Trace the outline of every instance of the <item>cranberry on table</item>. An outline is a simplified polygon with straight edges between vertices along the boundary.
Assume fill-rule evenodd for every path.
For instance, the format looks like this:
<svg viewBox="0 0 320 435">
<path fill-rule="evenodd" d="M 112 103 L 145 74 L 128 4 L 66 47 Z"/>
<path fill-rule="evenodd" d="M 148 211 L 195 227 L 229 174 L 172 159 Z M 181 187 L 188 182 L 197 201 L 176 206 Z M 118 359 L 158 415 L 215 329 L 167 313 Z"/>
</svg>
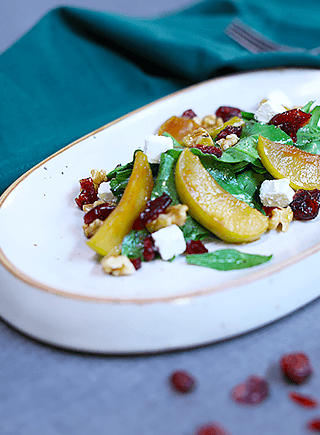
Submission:
<svg viewBox="0 0 320 435">
<path fill-rule="evenodd" d="M 313 371 L 310 361 L 308 357 L 305 353 L 301 352 L 296 352 L 292 353 L 283 355 L 280 361 L 280 367 L 282 372 L 287 379 L 296 384 L 301 384 L 309 378 Z"/>
<path fill-rule="evenodd" d="M 310 396 L 292 391 L 292 392 L 289 393 L 289 397 L 292 401 L 301 406 L 305 408 L 311 409 L 316 408 L 319 406 L 318 401 L 314 398 Z"/>
<path fill-rule="evenodd" d="M 195 388 L 196 382 L 193 376 L 186 371 L 182 370 L 180 370 L 172 373 L 170 377 L 170 382 L 172 387 L 177 391 L 183 393 L 187 393 L 191 391 Z"/>
<path fill-rule="evenodd" d="M 269 393 L 269 386 L 267 381 L 262 377 L 253 375 L 255 376 L 250 376 L 242 383 L 235 386 L 231 392 L 231 396 L 234 401 L 238 403 L 243 404 L 254 405 L 259 404 L 265 400 Z"/>
<path fill-rule="evenodd" d="M 316 418 L 308 422 L 307 426 L 307 430 L 308 429 L 313 432 L 317 432 L 320 433 L 320 418 Z"/>
<path fill-rule="evenodd" d="M 207 424 L 202 426 L 198 428 L 195 435 L 229 435 L 229 434 L 219 423 L 213 422 L 214 423 Z"/>
</svg>

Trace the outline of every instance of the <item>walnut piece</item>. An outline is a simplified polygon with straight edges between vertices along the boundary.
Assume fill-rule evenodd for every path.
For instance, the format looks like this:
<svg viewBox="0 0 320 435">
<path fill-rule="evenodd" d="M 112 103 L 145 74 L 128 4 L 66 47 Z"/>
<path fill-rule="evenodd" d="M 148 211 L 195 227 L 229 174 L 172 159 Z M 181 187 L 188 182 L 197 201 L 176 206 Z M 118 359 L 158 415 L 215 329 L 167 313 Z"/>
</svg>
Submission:
<svg viewBox="0 0 320 435">
<path fill-rule="evenodd" d="M 182 141 L 184 146 L 189 147 L 193 147 L 197 145 L 207 145 L 211 146 L 213 145 L 213 141 L 210 135 L 206 129 L 202 127 L 199 127 L 199 128 L 195 130 L 191 133 L 185 136 L 184 136 Z"/>
<path fill-rule="evenodd" d="M 92 237 L 103 224 L 104 223 L 103 221 L 99 219 L 95 219 L 94 221 L 89 224 L 84 224 L 83 227 L 84 233 L 87 238 L 88 238 Z"/>
<path fill-rule="evenodd" d="M 102 258 L 101 263 L 104 271 L 109 274 L 115 276 L 127 276 L 133 274 L 135 271 L 135 267 L 127 256 L 123 255 L 117 256 L 106 256 Z"/>
<path fill-rule="evenodd" d="M 95 189 L 96 190 L 98 190 L 99 186 L 104 182 L 108 181 L 106 174 L 106 170 L 102 169 L 103 170 L 98 170 L 95 169 L 91 170 L 91 175 Z"/>
<path fill-rule="evenodd" d="M 233 146 L 239 141 L 239 137 L 235 134 L 229 134 L 231 135 L 227 135 L 226 138 L 223 138 L 215 142 L 221 147 L 221 149 L 224 151 Z"/>
<path fill-rule="evenodd" d="M 83 211 L 86 213 L 98 205 L 99 205 L 105 202 L 106 201 L 104 201 L 100 199 L 101 200 L 98 200 L 91 204 L 84 204 L 83 207 Z"/>
<path fill-rule="evenodd" d="M 154 220 L 148 224 L 147 223 L 147 228 L 149 232 L 155 232 L 162 228 L 175 224 L 179 226 L 183 226 L 185 224 L 187 217 L 188 206 L 184 204 L 178 204 L 176 205 L 172 205 L 167 208 L 164 213 L 162 213 Z"/>
<path fill-rule="evenodd" d="M 268 229 L 277 229 L 280 224 L 281 224 L 282 228 L 281 228 L 283 232 L 288 231 L 289 227 L 289 223 L 293 220 L 293 212 L 289 205 L 288 207 L 284 208 L 274 208 L 271 213 L 271 216 L 269 220 L 269 224 Z"/>
<path fill-rule="evenodd" d="M 223 120 L 221 117 L 217 117 L 215 114 L 211 114 L 206 116 L 202 119 L 202 126 L 205 128 L 214 128 L 219 127 L 223 125 Z"/>
</svg>

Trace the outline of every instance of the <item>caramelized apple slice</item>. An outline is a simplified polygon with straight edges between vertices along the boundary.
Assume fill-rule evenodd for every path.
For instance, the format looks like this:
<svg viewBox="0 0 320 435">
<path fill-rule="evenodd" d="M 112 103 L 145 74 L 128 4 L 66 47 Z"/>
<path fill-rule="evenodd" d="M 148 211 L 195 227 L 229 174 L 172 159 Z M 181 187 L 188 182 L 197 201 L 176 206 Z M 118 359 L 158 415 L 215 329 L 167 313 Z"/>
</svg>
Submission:
<svg viewBox="0 0 320 435">
<path fill-rule="evenodd" d="M 210 231 L 226 242 L 235 243 L 249 242 L 258 239 L 268 226 L 268 218 L 257 210 L 251 207 L 246 203 L 238 199 L 223 189 L 213 178 L 202 165 L 200 159 L 187 148 L 181 154 L 177 164 L 175 177 L 177 189 L 181 202 L 189 206 L 189 212 L 196 220 Z"/>
<path fill-rule="evenodd" d="M 107 255 L 119 255 L 121 252 L 121 245 L 124 237 L 130 231 L 135 220 L 145 208 L 147 202 L 150 198 L 153 185 L 153 176 L 146 155 L 139 150 L 135 156 L 134 167 L 127 186 L 119 203 L 111 214 L 107 218 L 94 236 L 87 242 L 89 246 L 99 254 L 104 256 Z"/>
<path fill-rule="evenodd" d="M 303 189 L 307 190 L 320 189 L 320 156 L 303 151 L 294 146 L 273 142 L 261 136 L 259 138 L 257 147 L 262 163 L 269 173 L 278 179 L 282 178 L 286 178 L 290 179 L 290 186 L 294 189 Z"/>
</svg>

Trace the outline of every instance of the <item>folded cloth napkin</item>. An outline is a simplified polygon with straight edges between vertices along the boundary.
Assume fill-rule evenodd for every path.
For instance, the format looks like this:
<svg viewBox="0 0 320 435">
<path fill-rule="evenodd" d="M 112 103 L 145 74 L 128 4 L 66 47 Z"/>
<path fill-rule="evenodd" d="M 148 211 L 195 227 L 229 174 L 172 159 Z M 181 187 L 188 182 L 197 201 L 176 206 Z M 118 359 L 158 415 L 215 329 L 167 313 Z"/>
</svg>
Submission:
<svg viewBox="0 0 320 435">
<path fill-rule="evenodd" d="M 19 176 L 38 162 L 80 137 L 131 111 L 154 100 L 187 86 L 213 77 L 236 71 L 283 66 L 320 67 L 320 56 L 292 53 L 270 53 L 255 55 L 249 53 L 222 32 L 230 21 L 236 17 L 277 42 L 310 48 L 320 44 L 320 9 L 317 0 L 269 0 L 263 3 L 252 0 L 205 0 L 187 9 L 168 15 L 150 19 L 139 19 L 82 9 L 65 7 L 54 9 L 45 16 L 23 37 L 0 56 L 0 151 L 0 194 Z"/>
</svg>

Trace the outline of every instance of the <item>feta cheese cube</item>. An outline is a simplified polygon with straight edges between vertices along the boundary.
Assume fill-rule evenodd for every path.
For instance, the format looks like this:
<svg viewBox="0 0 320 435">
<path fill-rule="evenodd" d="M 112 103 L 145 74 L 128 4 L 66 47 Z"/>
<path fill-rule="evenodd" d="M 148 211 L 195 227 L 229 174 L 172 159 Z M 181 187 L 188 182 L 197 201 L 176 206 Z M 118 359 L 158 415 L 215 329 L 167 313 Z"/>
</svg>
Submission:
<svg viewBox="0 0 320 435">
<path fill-rule="evenodd" d="M 170 137 L 164 136 L 154 135 L 150 135 L 145 138 L 145 143 L 144 152 L 148 159 L 149 163 L 160 163 L 160 157 L 161 153 L 173 148 L 173 141 Z"/>
<path fill-rule="evenodd" d="M 266 102 L 262 103 L 255 113 L 254 118 L 259 122 L 264 123 L 268 123 L 272 118 L 274 116 L 279 113 L 283 113 L 287 109 L 281 104 L 275 100 L 267 100 Z"/>
<path fill-rule="evenodd" d="M 292 201 L 295 191 L 289 186 L 290 180 L 286 178 L 275 180 L 266 180 L 261 184 L 260 193 L 260 198 L 263 205 L 269 207 L 279 207 L 283 208 L 288 206 Z"/>
<path fill-rule="evenodd" d="M 155 246 L 159 252 L 160 255 L 163 260 L 169 260 L 178 255 L 182 254 L 186 249 L 186 243 L 182 231 L 176 224 L 163 228 L 151 234 L 154 241 Z"/>
<path fill-rule="evenodd" d="M 277 101 L 278 102 L 284 106 L 288 108 L 291 108 L 293 105 L 291 101 L 288 97 L 283 91 L 279 90 L 275 90 L 271 92 L 270 92 L 267 97 L 269 101 L 270 100 Z"/>
</svg>

